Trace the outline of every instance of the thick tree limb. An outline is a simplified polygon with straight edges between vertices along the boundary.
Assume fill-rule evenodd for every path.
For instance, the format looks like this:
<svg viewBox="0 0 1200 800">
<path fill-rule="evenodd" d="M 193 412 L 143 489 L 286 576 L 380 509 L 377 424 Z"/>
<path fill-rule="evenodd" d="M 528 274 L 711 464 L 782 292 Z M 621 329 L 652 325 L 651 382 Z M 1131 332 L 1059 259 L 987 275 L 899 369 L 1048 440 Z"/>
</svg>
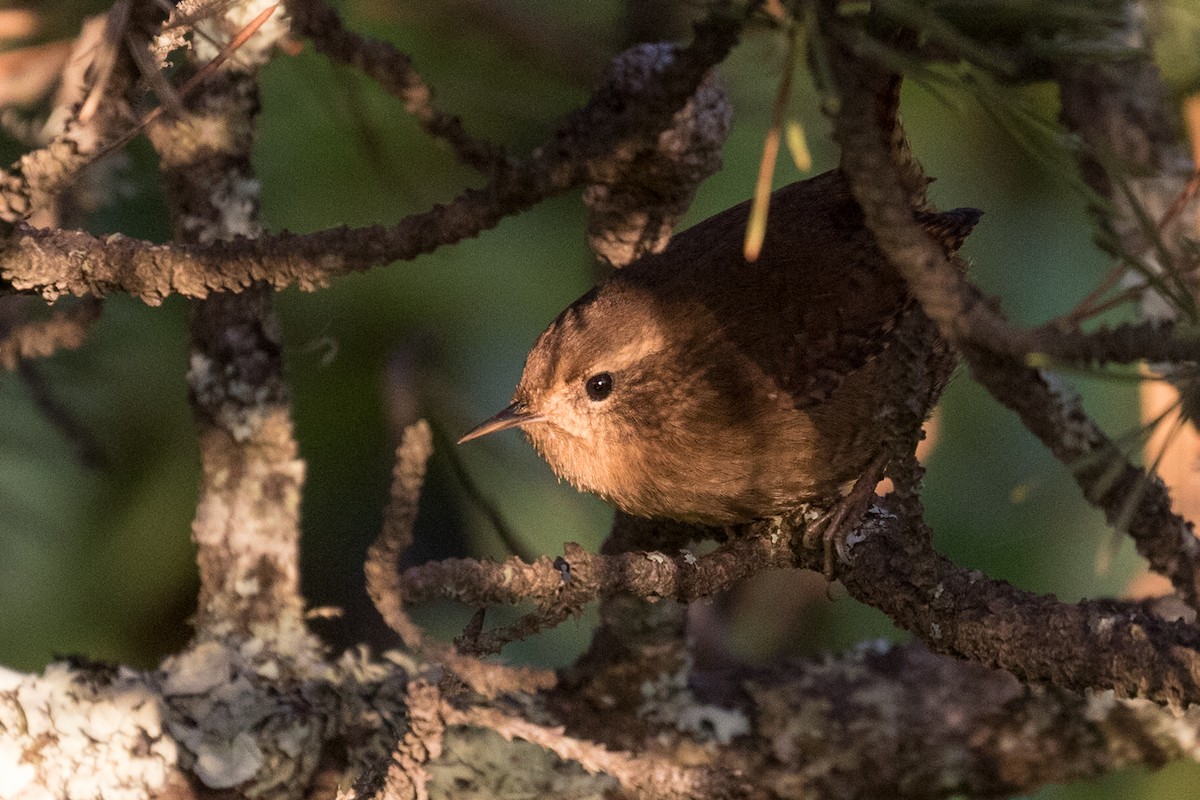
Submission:
<svg viewBox="0 0 1200 800">
<path fill-rule="evenodd" d="M 303 600 L 299 592 L 299 502 L 304 473 L 294 436 L 277 322 L 271 307 L 273 292 L 258 285 L 236 294 L 220 293 L 192 306 L 188 384 L 199 438 L 202 475 L 199 501 L 193 528 L 201 581 L 196 640 L 248 637 L 257 628 L 303 629 Z M 275 14 L 239 49 L 239 57 L 210 78 L 188 114 L 156 122 L 147 132 L 159 154 L 176 240 L 191 243 L 225 240 L 235 235 L 254 236 L 261 231 L 257 186 L 249 160 L 259 105 L 256 70 L 266 63 L 276 42 L 288 31 L 285 23 Z M 245 28 L 247 21 L 262 16 L 269 3 L 260 0 L 227 8 L 220 22 L 230 37 Z M 211 60 L 220 45 L 199 39 L 191 56 L 196 65 Z"/>
<path fill-rule="evenodd" d="M 485 795 L 503 800 L 555 790 L 562 796 L 584 797 L 615 789 L 623 776 L 628 789 L 656 792 L 661 786 L 690 786 L 694 797 L 915 798 L 1025 794 L 1046 783 L 1091 777 L 1134 764 L 1156 766 L 1178 757 L 1195 758 L 1200 721 L 1194 710 L 1180 716 L 1151 703 L 1023 687 L 1007 674 L 908 647 L 868 647 L 836 659 L 792 662 L 767 669 L 740 668 L 693 676 L 693 694 L 673 696 L 669 709 L 650 697 L 642 709 L 598 706 L 582 695 L 510 698 L 501 707 L 473 700 L 420 723 L 427 737 L 444 720 L 441 756 L 426 754 L 430 798 Z M 229 740 L 205 739 L 207 779 L 235 781 L 228 790 L 242 795 L 297 784 L 297 766 L 319 763 L 323 752 L 337 752 L 353 770 L 383 760 L 407 731 L 407 703 L 422 684 L 400 653 L 383 663 L 348 653 L 303 678 L 282 682 L 262 670 L 270 663 L 223 649 L 169 660 L 160 672 L 108 671 L 54 664 L 41 677 L 0 671 L 0 786 L 10 797 L 40 790 L 60 796 L 73 782 L 165 800 L 209 796 L 191 777 L 200 766 L 186 755 L 199 743 L 194 716 L 201 711 L 257 720 L 245 734 Z M 626 735 L 651 745 L 635 757 L 617 743 Z M 674 760 L 695 766 L 659 772 L 651 766 Z M 732 778 L 706 783 L 715 769 Z M 516 701 L 524 719 L 509 715 Z M 508 744 L 489 730 L 518 740 Z M 593 777 L 580 764 L 602 772 Z"/>
</svg>

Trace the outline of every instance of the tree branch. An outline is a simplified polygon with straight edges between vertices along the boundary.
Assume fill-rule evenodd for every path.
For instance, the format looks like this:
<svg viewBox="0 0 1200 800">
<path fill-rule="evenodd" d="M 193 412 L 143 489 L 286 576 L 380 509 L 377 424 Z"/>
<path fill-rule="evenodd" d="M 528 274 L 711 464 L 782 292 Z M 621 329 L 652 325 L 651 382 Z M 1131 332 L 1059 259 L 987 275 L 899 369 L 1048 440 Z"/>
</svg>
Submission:
<svg viewBox="0 0 1200 800">
<path fill-rule="evenodd" d="M 1001 403 L 1017 412 L 1024 423 L 1073 474 L 1088 501 L 1103 510 L 1110 523 L 1129 518 L 1128 531 L 1152 568 L 1166 576 L 1189 604 L 1200 604 L 1200 545 L 1192 534 L 1190 524 L 1170 511 L 1170 500 L 1161 482 L 1132 465 L 1082 409 L 1077 398 L 1007 354 L 1021 351 L 1006 320 L 913 220 L 909 190 L 913 178 L 901 174 L 908 166 L 891 145 L 892 131 L 880 131 L 877 110 L 878 89 L 888 73 L 838 44 L 853 39 L 830 19 L 831 60 L 842 101 L 835 121 L 835 137 L 843 147 L 842 167 L 880 248 L 903 277 L 926 314 L 966 358 L 974 375 Z"/>
<path fill-rule="evenodd" d="M 498 173 L 484 189 L 468 189 L 452 202 L 409 217 L 391 227 L 342 228 L 301 235 L 287 233 L 197 245 L 156 245 L 115 234 L 102 239 L 79 231 L 41 230 L 20 225 L 0 254 L 0 276 L 19 292 L 36 293 L 51 300 L 65 294 L 90 295 L 125 292 L 154 305 L 173 293 L 200 299 L 218 291 L 239 291 L 257 281 L 277 289 L 296 284 L 307 291 L 326 284 L 333 278 L 430 252 L 438 247 L 470 238 L 496 225 L 501 219 L 606 173 L 612 159 L 654 147 L 658 136 L 699 85 L 711 67 L 723 60 L 738 38 L 740 21 L 718 10 L 696 27 L 696 36 L 638 96 L 626 96 L 611 85 L 601 87 L 586 106 L 568 117 L 550 142 L 524 164 Z"/>
<path fill-rule="evenodd" d="M 49 318 L 21 322 L 0 337 L 0 369 L 15 370 L 23 360 L 49 357 L 59 350 L 79 348 L 85 341 L 88 331 L 99 318 L 102 307 L 99 302 L 94 300 L 76 304 L 66 309 L 54 310 Z"/>
<path fill-rule="evenodd" d="M 1150 703 L 1021 686 L 1010 675 L 910 647 L 865 647 L 839 658 L 781 663 L 765 669 L 740 667 L 692 676 L 693 693 L 673 696 L 670 709 L 649 698 L 643 708 L 603 707 L 584 695 L 524 696 L 493 705 L 474 699 L 411 722 L 424 739 L 444 723 L 440 758 L 431 749 L 424 763 L 431 797 L 487 787 L 500 800 L 547 792 L 552 785 L 561 796 L 594 796 L 622 785 L 636 794 L 688 791 L 696 798 L 780 796 L 814 798 L 997 796 L 1028 793 L 1047 783 L 1091 777 L 1130 765 L 1157 766 L 1176 757 L 1195 758 L 1200 718 L 1195 710 L 1180 715 Z M 41 677 L 0 671 L 0 779 L 6 791 L 60 793 L 73 783 L 161 800 L 206 796 L 219 787 L 243 796 L 282 784 L 299 788 L 297 768 L 307 773 L 330 750 L 353 772 L 384 760 L 409 729 L 409 700 L 426 690 L 402 653 L 380 662 L 350 652 L 292 681 L 279 681 L 237 652 L 210 648 L 170 659 L 153 673 L 50 665 Z M 255 722 L 230 740 L 200 737 L 195 715 L 208 713 Z M 639 753 L 624 749 L 630 739 L 644 743 Z M 202 767 L 189 753 L 195 747 L 207 758 Z M 685 759 L 698 767 L 670 766 Z"/>
<path fill-rule="evenodd" d="M 346 30 L 337 11 L 322 0 L 288 0 L 286 4 L 295 33 L 311 39 L 317 51 L 333 60 L 350 66 L 375 80 L 385 91 L 402 101 L 406 112 L 414 116 L 426 133 L 448 145 L 460 162 L 486 175 L 501 172 L 513 166 L 502 148 L 469 134 L 458 117 L 439 110 L 433 103 L 433 92 L 416 70 L 410 58 L 390 43 L 368 37 Z"/>
<path fill-rule="evenodd" d="M 299 502 L 304 469 L 293 434 L 289 390 L 283 372 L 282 349 L 269 288 L 256 286 L 236 294 L 219 293 L 192 306 L 188 385 L 199 439 L 202 479 L 193 531 L 201 582 L 196 641 L 249 638 L 273 630 L 288 633 L 291 653 L 304 639 L 303 607 L 299 589 Z M 225 240 L 234 235 L 255 236 L 260 232 L 258 189 L 249 160 L 258 110 L 257 72 L 287 29 L 280 15 L 273 16 L 239 50 L 239 57 L 208 78 L 187 114 L 155 122 L 147 131 L 159 155 L 177 241 L 193 243 Z M 220 22 L 228 37 L 239 33 L 250 19 L 261 16 L 268 4 L 260 0 L 227 8 Z M 190 57 L 194 67 L 210 59 L 223 44 L 198 39 Z"/>
</svg>

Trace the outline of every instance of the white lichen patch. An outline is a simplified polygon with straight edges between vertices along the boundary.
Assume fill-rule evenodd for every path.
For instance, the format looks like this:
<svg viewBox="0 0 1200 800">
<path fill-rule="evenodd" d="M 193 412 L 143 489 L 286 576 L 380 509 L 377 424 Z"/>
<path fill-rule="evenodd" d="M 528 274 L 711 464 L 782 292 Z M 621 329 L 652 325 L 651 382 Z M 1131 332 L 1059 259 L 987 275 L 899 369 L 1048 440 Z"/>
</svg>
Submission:
<svg viewBox="0 0 1200 800">
<path fill-rule="evenodd" d="M 206 641 L 163 662 L 159 684 L 171 712 L 166 726 L 183 751 L 181 761 L 206 786 L 213 789 L 240 787 L 247 793 L 266 798 L 314 769 L 320 749 L 320 726 L 314 725 L 311 704 L 297 705 L 283 701 L 278 687 L 295 680 L 322 678 L 308 668 L 319 660 L 315 653 L 292 661 L 282 656 L 276 645 L 288 639 L 273 626 L 265 639 L 258 630 L 251 639 L 238 642 Z M 313 640 L 307 641 L 310 648 L 316 650 Z"/>
<path fill-rule="evenodd" d="M 735 738 L 750 732 L 750 721 L 741 711 L 698 702 L 687 686 L 687 679 L 692 664 L 685 660 L 682 669 L 670 674 L 659 675 L 657 679 L 644 681 L 640 688 L 644 701 L 637 711 L 638 717 L 673 726 L 677 730 L 687 733 L 700 741 L 713 741 L 725 746 Z"/>
<path fill-rule="evenodd" d="M 232 4 L 220 15 L 197 14 L 198 20 L 196 28 L 201 35 L 192 38 L 197 59 L 204 61 L 212 60 L 220 53 L 218 46 L 243 30 L 267 9 L 278 4 L 273 0 L 248 0 Z M 238 49 L 236 58 L 229 61 L 223 68 L 234 69 L 256 68 L 268 62 L 275 44 L 289 31 L 284 8 L 280 4 L 257 32 Z M 186 4 L 180 4 L 181 12 Z"/>
<path fill-rule="evenodd" d="M 0 666 L 0 692 L 5 692 L 12 691 L 19 687 L 29 676 L 26 674 L 10 669 L 6 667 Z"/>
<path fill-rule="evenodd" d="M 258 208 L 261 185 L 257 179 L 230 174 L 223 177 L 213 188 L 211 194 L 211 204 L 220 214 L 216 226 L 208 222 L 200 235 L 200 243 L 210 243 L 217 240 L 228 240 L 236 237 L 255 238 L 261 235 L 262 229 Z"/>
<path fill-rule="evenodd" d="M 228 681 L 233 673 L 233 665 L 236 654 L 218 642 L 205 642 L 170 659 L 164 665 L 166 676 L 161 689 L 164 696 L 193 695 L 201 695 Z"/>
<path fill-rule="evenodd" d="M 25 753 L 18 743 L 10 739 L 0 738 L 0 797 L 11 798 L 50 798 L 49 792 L 36 786 L 37 773 L 33 765 L 25 761 Z M 0 722 L 0 737 L 3 733 L 3 726 Z"/>
<path fill-rule="evenodd" d="M 832 704 L 826 699 L 815 696 L 805 696 L 799 687 L 748 684 L 746 688 L 751 696 L 756 716 L 756 733 L 768 741 L 772 755 L 782 764 L 803 767 L 804 773 L 812 775 L 824 774 L 837 766 L 840 753 L 828 751 L 823 735 L 834 712 Z"/>
<path fill-rule="evenodd" d="M 264 756 L 253 736 L 243 731 L 230 739 L 205 737 L 196 743 L 194 750 L 196 758 L 195 773 L 202 783 L 211 788 L 218 789 L 230 788 L 248 781 L 255 776 L 263 764 Z"/>
<path fill-rule="evenodd" d="M 1200 705 L 1185 709 L 1170 705 L 1164 706 L 1148 700 L 1136 698 L 1120 698 L 1111 690 L 1090 690 L 1085 692 L 1086 704 L 1083 717 L 1101 728 L 1112 726 L 1120 739 L 1134 734 L 1139 747 L 1145 747 L 1149 743 L 1168 758 L 1180 757 L 1195 760 L 1200 758 Z M 1131 711 L 1141 725 L 1134 729 L 1130 719 Z"/>
<path fill-rule="evenodd" d="M 165 167 L 183 167 L 214 153 L 237 153 L 244 149 L 243 143 L 249 135 L 249 129 L 244 127 L 244 121 L 231 119 L 228 115 L 212 113 L 191 113 L 174 122 L 170 146 L 160 149 L 160 157 Z M 205 218 L 191 215 L 181 215 L 178 222 L 185 230 L 194 231 L 206 225 Z"/>
<path fill-rule="evenodd" d="M 1099 722 L 1105 719 L 1120 705 L 1120 701 L 1112 690 L 1094 690 L 1086 692 L 1086 703 L 1083 715 L 1085 719 L 1094 722 Z"/>
<path fill-rule="evenodd" d="M 896 644 L 890 640 L 882 637 L 862 640 L 855 644 L 850 652 L 857 657 L 883 655 L 891 651 Z"/>
<path fill-rule="evenodd" d="M 733 739 L 750 733 L 750 720 L 738 709 L 728 709 L 709 704 L 694 704 L 685 707 L 680 711 L 676 724 L 676 728 L 690 733 L 699 738 L 713 740 L 722 745 L 728 745 Z"/>
<path fill-rule="evenodd" d="M 112 674 L 75 670 L 64 664 L 51 664 L 41 676 L 23 676 L 16 682 L 10 672 L 0 678 L 0 797 L 9 800 L 44 800 L 67 797 L 77 800 L 139 800 L 160 795 L 179 757 L 175 743 L 163 733 L 163 710 L 157 694 L 142 674 L 123 668 Z"/>
<path fill-rule="evenodd" d="M 273 405 L 265 403 L 273 389 L 262 384 L 239 379 L 235 374 L 226 374 L 226 369 L 221 367 L 216 360 L 198 351 L 193 351 L 190 357 L 187 381 L 199 405 L 212 410 L 218 424 L 238 442 L 245 442 L 264 426 L 269 417 L 278 411 Z"/>
</svg>

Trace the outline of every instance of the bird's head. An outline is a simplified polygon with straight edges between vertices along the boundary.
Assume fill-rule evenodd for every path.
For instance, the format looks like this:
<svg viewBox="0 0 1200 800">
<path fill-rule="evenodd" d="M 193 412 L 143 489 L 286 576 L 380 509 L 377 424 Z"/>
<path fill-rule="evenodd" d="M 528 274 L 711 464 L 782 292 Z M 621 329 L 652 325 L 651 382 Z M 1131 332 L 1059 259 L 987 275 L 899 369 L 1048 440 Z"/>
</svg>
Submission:
<svg viewBox="0 0 1200 800">
<path fill-rule="evenodd" d="M 669 336 L 659 303 L 646 291 L 609 282 L 587 294 L 564 311 L 538 339 L 529 354 L 511 405 L 467 433 L 460 442 L 519 426 L 555 473 L 579 488 L 622 504 L 622 494 L 633 491 L 633 484 L 640 480 L 638 466 L 646 463 L 649 450 L 668 445 L 673 435 L 671 406 L 678 387 L 680 345 Z"/>
</svg>

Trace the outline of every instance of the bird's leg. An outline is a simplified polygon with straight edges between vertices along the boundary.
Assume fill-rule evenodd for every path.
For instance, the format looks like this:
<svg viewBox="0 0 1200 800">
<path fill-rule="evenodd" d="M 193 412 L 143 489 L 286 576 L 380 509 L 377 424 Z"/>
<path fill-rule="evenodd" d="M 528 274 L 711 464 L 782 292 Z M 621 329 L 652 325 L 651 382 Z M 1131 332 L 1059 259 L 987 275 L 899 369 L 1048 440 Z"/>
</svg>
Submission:
<svg viewBox="0 0 1200 800">
<path fill-rule="evenodd" d="M 835 579 L 833 554 L 835 550 L 840 558 L 845 559 L 845 539 L 850 532 L 845 523 L 859 521 L 866 513 L 875 497 L 874 489 L 882 478 L 888 459 L 887 454 L 882 454 L 872 461 L 865 472 L 855 482 L 850 491 L 807 527 L 802 540 L 805 548 L 813 548 L 820 539 L 824 547 L 824 557 L 823 574 L 829 582 Z"/>
</svg>

